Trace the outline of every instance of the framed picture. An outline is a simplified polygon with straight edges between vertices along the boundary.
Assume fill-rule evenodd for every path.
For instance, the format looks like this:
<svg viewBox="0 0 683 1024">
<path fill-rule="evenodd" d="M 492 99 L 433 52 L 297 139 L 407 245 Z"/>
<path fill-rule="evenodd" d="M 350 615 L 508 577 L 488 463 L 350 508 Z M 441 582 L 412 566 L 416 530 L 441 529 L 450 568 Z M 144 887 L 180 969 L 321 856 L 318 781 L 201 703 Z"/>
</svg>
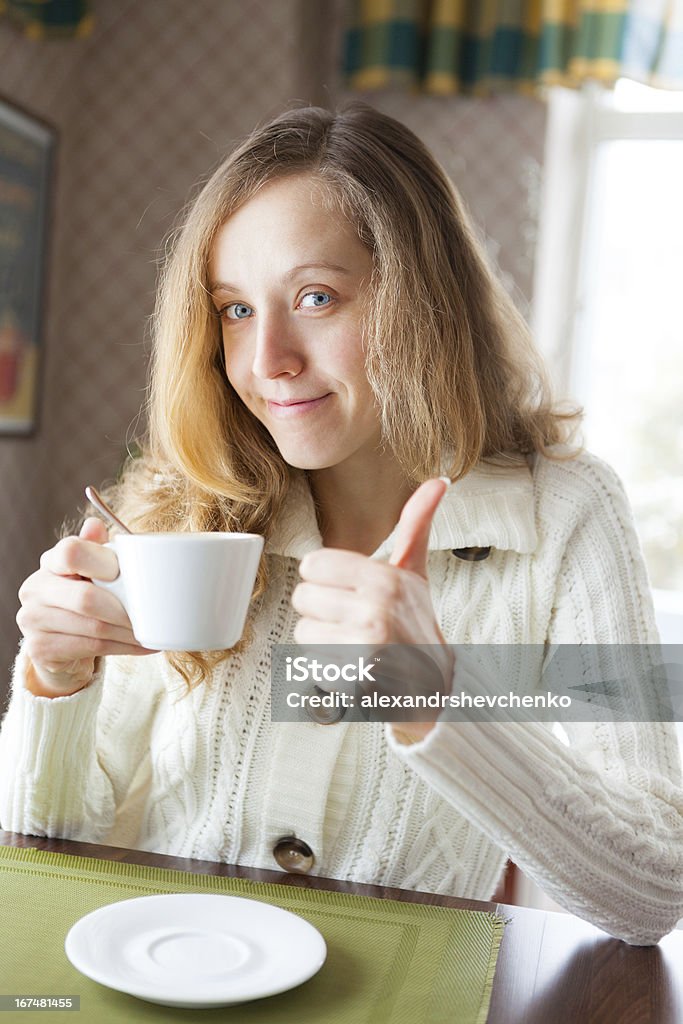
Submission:
<svg viewBox="0 0 683 1024">
<path fill-rule="evenodd" d="M 47 228 L 53 159 L 57 134 L 50 126 L 0 98 L 0 435 L 29 436 L 36 431 L 39 403 L 39 392 Z"/>
</svg>

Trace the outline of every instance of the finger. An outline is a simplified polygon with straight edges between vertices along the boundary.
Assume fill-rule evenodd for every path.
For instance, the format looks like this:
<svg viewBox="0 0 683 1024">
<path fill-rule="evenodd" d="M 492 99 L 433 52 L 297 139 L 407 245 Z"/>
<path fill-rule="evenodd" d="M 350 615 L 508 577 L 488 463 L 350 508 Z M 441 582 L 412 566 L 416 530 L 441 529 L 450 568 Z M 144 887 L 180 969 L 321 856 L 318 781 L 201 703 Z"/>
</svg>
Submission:
<svg viewBox="0 0 683 1024">
<path fill-rule="evenodd" d="M 64 609 L 51 607 L 40 609 L 39 613 L 30 607 L 21 609 L 17 616 L 17 622 L 22 633 L 35 632 L 64 634 L 79 637 L 98 638 L 133 645 L 138 644 L 130 626 L 117 626 L 101 620 L 80 615 Z"/>
<path fill-rule="evenodd" d="M 323 622 L 303 616 L 298 622 L 295 628 L 294 637 L 296 643 L 303 646 L 338 645 L 354 644 L 354 652 L 357 645 L 369 645 L 373 647 L 379 642 L 371 629 L 347 623 Z"/>
<path fill-rule="evenodd" d="M 95 638 L 86 638 L 54 633 L 40 633 L 31 636 L 25 645 L 30 660 L 38 666 L 48 664 L 52 667 L 98 656 L 141 655 L 155 652 L 135 644 L 129 644 Z"/>
<path fill-rule="evenodd" d="M 381 563 L 375 562 L 360 553 L 331 548 L 321 548 L 305 555 L 300 564 L 299 571 L 303 580 L 322 585 L 354 590 L 367 583 L 369 577 L 384 567 Z"/>
<path fill-rule="evenodd" d="M 295 589 L 292 595 L 292 605 L 299 614 L 319 621 L 334 622 L 357 622 L 362 624 L 368 614 L 365 601 L 361 600 L 355 592 L 341 588 L 325 586 L 302 581 Z"/>
<path fill-rule="evenodd" d="M 94 578 L 109 581 L 116 579 L 119 571 L 118 561 L 114 552 L 100 543 L 76 537 L 67 537 L 62 539 L 51 549 L 42 555 L 40 565 L 55 574 L 62 576 L 77 575 L 90 579 Z"/>
<path fill-rule="evenodd" d="M 427 560 L 430 530 L 433 518 L 437 508 L 447 489 L 446 479 L 439 478 L 427 481 L 421 485 L 407 501 L 400 516 L 393 553 L 389 561 L 392 565 L 412 571 L 427 579 Z"/>
<path fill-rule="evenodd" d="M 47 575 L 40 583 L 40 589 L 34 589 L 36 599 L 33 603 L 42 608 L 52 608 L 63 609 L 88 618 L 96 619 L 114 626 L 131 627 L 127 612 L 116 596 L 108 591 L 97 587 L 87 579 L 73 579 L 66 577 Z"/>
<path fill-rule="evenodd" d="M 96 543 L 103 544 L 107 543 L 109 539 L 109 534 L 106 525 L 99 519 L 95 517 L 88 517 L 84 522 L 79 533 L 79 537 Z"/>
</svg>

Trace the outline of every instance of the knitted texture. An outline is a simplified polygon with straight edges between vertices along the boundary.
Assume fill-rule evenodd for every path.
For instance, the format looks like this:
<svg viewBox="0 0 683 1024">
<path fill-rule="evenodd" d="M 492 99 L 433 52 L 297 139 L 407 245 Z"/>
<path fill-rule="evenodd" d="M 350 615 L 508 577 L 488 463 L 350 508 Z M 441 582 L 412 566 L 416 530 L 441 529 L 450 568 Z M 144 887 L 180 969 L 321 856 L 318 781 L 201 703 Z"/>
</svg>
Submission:
<svg viewBox="0 0 683 1024">
<path fill-rule="evenodd" d="M 186 696 L 162 654 L 141 658 L 105 658 L 92 685 L 68 698 L 38 698 L 24 688 L 25 656 L 20 650 L 15 667 L 12 698 L 0 734 L 0 823 L 9 830 L 125 845 L 176 855 L 275 868 L 273 846 L 281 836 L 294 834 L 312 846 L 315 874 L 489 900 L 509 855 L 560 904 L 629 942 L 654 943 L 683 915 L 683 794 L 676 734 L 668 724 L 564 724 L 568 745 L 545 724 L 439 723 L 423 741 L 404 747 L 382 723 L 321 725 L 270 722 L 270 653 L 273 644 L 292 642 L 296 616 L 290 603 L 302 554 L 321 544 L 310 495 L 302 483 L 267 549 L 272 571 L 270 588 L 253 609 L 255 640 L 247 650 L 218 666 L 211 681 Z M 451 487 L 434 516 L 427 570 L 435 609 L 444 636 L 452 644 L 538 645 L 538 659 L 527 668 L 530 693 L 539 682 L 544 644 L 643 645 L 658 641 L 647 578 L 625 496 L 613 471 L 586 453 L 562 463 L 541 457 L 502 470 L 482 466 Z M 486 692 L 497 666 L 485 667 L 456 650 L 455 687 Z M 490 558 L 472 563 L 453 556 L 453 548 L 492 545 Z M 372 557 L 387 558 L 392 550 L 395 530 Z"/>
</svg>

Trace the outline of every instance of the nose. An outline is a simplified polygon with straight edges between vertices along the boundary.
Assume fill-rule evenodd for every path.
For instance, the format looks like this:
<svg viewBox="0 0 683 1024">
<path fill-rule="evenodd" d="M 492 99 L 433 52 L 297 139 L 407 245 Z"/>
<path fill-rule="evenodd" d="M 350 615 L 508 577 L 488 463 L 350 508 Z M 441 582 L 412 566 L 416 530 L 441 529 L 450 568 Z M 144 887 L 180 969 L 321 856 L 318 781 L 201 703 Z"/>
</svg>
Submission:
<svg viewBox="0 0 683 1024">
<path fill-rule="evenodd" d="M 259 313 L 256 318 L 255 346 L 253 356 L 252 371 L 255 376 L 263 380 L 272 379 L 283 375 L 295 377 L 303 370 L 305 360 L 302 346 L 297 336 L 296 328 L 285 314 L 274 310 Z"/>
</svg>

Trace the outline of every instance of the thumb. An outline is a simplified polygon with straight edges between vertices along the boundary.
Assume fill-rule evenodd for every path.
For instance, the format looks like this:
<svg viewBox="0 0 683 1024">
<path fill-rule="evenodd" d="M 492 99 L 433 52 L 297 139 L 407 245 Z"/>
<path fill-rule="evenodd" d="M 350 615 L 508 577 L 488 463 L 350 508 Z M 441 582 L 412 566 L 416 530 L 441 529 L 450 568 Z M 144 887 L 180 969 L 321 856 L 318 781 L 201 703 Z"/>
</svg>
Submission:
<svg viewBox="0 0 683 1024">
<path fill-rule="evenodd" d="M 80 538 L 97 543 L 104 544 L 109 540 L 108 530 L 104 523 L 99 519 L 95 517 L 89 517 L 84 521 L 79 534 Z"/>
<path fill-rule="evenodd" d="M 399 521 L 395 546 L 389 564 L 412 571 L 426 578 L 426 565 L 430 530 L 434 514 L 447 489 L 446 477 L 429 480 L 422 484 L 407 501 L 401 513 Z"/>
</svg>

